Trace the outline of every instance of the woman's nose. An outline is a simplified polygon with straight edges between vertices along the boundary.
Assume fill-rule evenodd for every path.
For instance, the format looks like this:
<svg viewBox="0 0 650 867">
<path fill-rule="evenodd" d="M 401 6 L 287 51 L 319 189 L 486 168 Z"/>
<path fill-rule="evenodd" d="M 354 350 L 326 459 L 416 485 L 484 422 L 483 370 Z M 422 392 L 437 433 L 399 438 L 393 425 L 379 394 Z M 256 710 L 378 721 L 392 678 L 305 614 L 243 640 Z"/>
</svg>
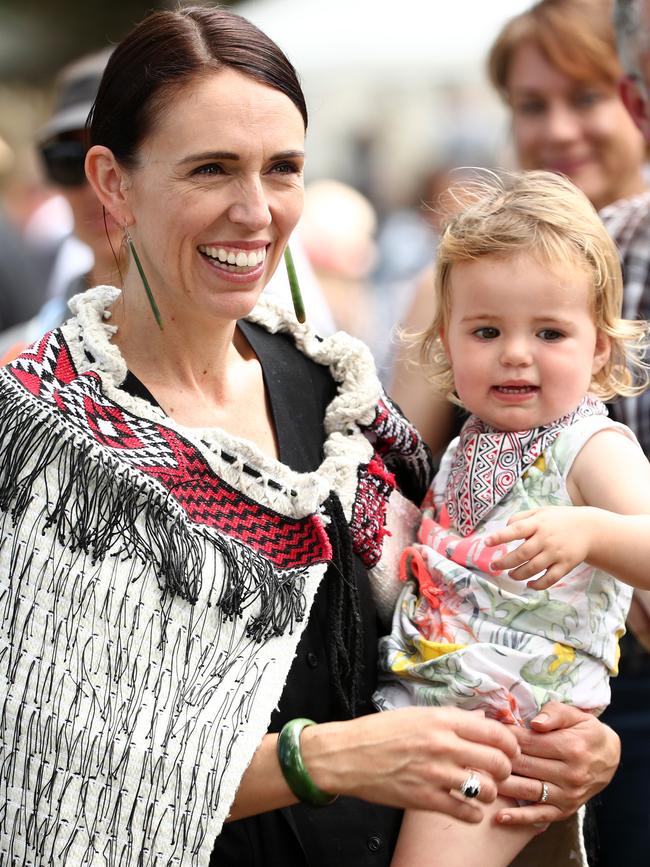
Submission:
<svg viewBox="0 0 650 867">
<path fill-rule="evenodd" d="M 267 194 L 261 179 L 256 178 L 243 181 L 237 186 L 235 199 L 229 209 L 229 217 L 231 221 L 254 231 L 265 228 L 271 223 L 272 218 Z"/>
<path fill-rule="evenodd" d="M 553 142 L 573 141 L 581 135 L 581 121 L 575 110 L 569 105 L 563 102 L 555 102 L 550 105 L 546 114 L 546 122 L 544 126 L 544 135 L 547 140 Z"/>
</svg>

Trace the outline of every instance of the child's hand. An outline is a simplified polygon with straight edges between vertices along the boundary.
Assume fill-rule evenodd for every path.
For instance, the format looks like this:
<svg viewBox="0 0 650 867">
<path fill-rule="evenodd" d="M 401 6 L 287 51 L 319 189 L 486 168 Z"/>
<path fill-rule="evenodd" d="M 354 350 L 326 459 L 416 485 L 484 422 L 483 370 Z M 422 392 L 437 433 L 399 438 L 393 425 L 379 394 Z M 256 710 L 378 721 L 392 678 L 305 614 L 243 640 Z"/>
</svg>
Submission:
<svg viewBox="0 0 650 867">
<path fill-rule="evenodd" d="M 518 580 L 526 580 L 540 573 L 545 573 L 527 586 L 540 590 L 546 589 L 554 584 L 579 564 L 587 559 L 591 546 L 593 526 L 590 516 L 594 510 L 587 507 L 555 507 L 551 506 L 518 513 L 510 518 L 508 526 L 487 536 L 485 540 L 485 545 L 492 546 L 520 539 L 524 540 L 521 545 L 493 564 L 496 569 L 509 570 L 509 577 Z"/>
</svg>

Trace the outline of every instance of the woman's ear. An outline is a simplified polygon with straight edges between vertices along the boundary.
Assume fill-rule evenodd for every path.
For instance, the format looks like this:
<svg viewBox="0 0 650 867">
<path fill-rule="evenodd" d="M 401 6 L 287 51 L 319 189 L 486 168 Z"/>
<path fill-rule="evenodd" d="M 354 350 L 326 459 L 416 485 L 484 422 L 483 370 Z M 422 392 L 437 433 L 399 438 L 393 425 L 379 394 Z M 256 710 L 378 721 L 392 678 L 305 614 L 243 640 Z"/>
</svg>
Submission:
<svg viewBox="0 0 650 867">
<path fill-rule="evenodd" d="M 611 337 L 598 328 L 596 339 L 592 368 L 592 376 L 596 376 L 608 362 L 611 354 Z"/>
<path fill-rule="evenodd" d="M 110 149 L 100 145 L 95 145 L 88 150 L 85 162 L 85 169 L 88 180 L 98 198 L 106 210 L 120 226 L 131 225 L 134 221 L 126 194 L 129 187 L 127 174 L 117 161 Z"/>
</svg>

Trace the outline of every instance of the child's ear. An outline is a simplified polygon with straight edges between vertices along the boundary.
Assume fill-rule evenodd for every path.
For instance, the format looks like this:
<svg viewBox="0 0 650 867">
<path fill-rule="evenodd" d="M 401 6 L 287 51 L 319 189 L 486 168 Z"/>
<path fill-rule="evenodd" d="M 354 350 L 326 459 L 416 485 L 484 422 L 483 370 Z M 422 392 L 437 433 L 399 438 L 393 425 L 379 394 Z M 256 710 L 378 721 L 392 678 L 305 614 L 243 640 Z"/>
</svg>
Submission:
<svg viewBox="0 0 650 867">
<path fill-rule="evenodd" d="M 599 373 L 609 360 L 611 353 L 611 338 L 606 333 L 599 329 L 597 332 L 592 369 L 593 377 Z"/>
<path fill-rule="evenodd" d="M 439 339 L 445 353 L 445 354 L 449 360 L 449 349 L 446 332 L 444 327 L 441 327 L 439 333 Z"/>
</svg>

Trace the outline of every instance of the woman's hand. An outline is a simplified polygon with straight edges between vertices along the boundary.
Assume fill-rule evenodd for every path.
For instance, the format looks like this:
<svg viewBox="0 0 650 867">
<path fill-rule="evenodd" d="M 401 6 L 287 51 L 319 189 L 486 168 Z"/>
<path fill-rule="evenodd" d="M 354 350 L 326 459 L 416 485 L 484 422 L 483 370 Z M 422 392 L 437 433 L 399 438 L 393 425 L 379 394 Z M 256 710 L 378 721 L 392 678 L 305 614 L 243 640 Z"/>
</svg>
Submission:
<svg viewBox="0 0 650 867">
<path fill-rule="evenodd" d="M 483 812 L 476 800 L 489 804 L 495 799 L 497 792 L 496 782 L 503 782 L 510 775 L 513 760 L 518 754 L 517 742 L 512 728 L 487 719 L 480 713 L 448 708 L 427 708 L 417 707 L 379 713 L 344 722 L 319 725 L 303 730 L 302 751 L 305 764 L 314 782 L 325 791 L 338 792 L 371 801 L 403 808 L 438 811 L 468 822 L 480 822 Z M 481 793 L 475 801 L 460 796 L 459 789 L 470 773 L 473 769 L 481 779 Z"/>
<path fill-rule="evenodd" d="M 615 732 L 591 715 L 570 706 L 555 702 L 549 702 L 531 724 L 531 729 L 513 727 L 522 753 L 513 762 L 513 775 L 499 785 L 499 794 L 520 800 L 538 802 L 542 792 L 542 782 L 547 782 L 550 796 L 545 804 L 534 803 L 529 806 L 501 810 L 496 820 L 505 824 L 522 825 L 553 822 L 567 818 L 608 784 L 616 769 L 620 756 L 620 742 Z"/>
</svg>

